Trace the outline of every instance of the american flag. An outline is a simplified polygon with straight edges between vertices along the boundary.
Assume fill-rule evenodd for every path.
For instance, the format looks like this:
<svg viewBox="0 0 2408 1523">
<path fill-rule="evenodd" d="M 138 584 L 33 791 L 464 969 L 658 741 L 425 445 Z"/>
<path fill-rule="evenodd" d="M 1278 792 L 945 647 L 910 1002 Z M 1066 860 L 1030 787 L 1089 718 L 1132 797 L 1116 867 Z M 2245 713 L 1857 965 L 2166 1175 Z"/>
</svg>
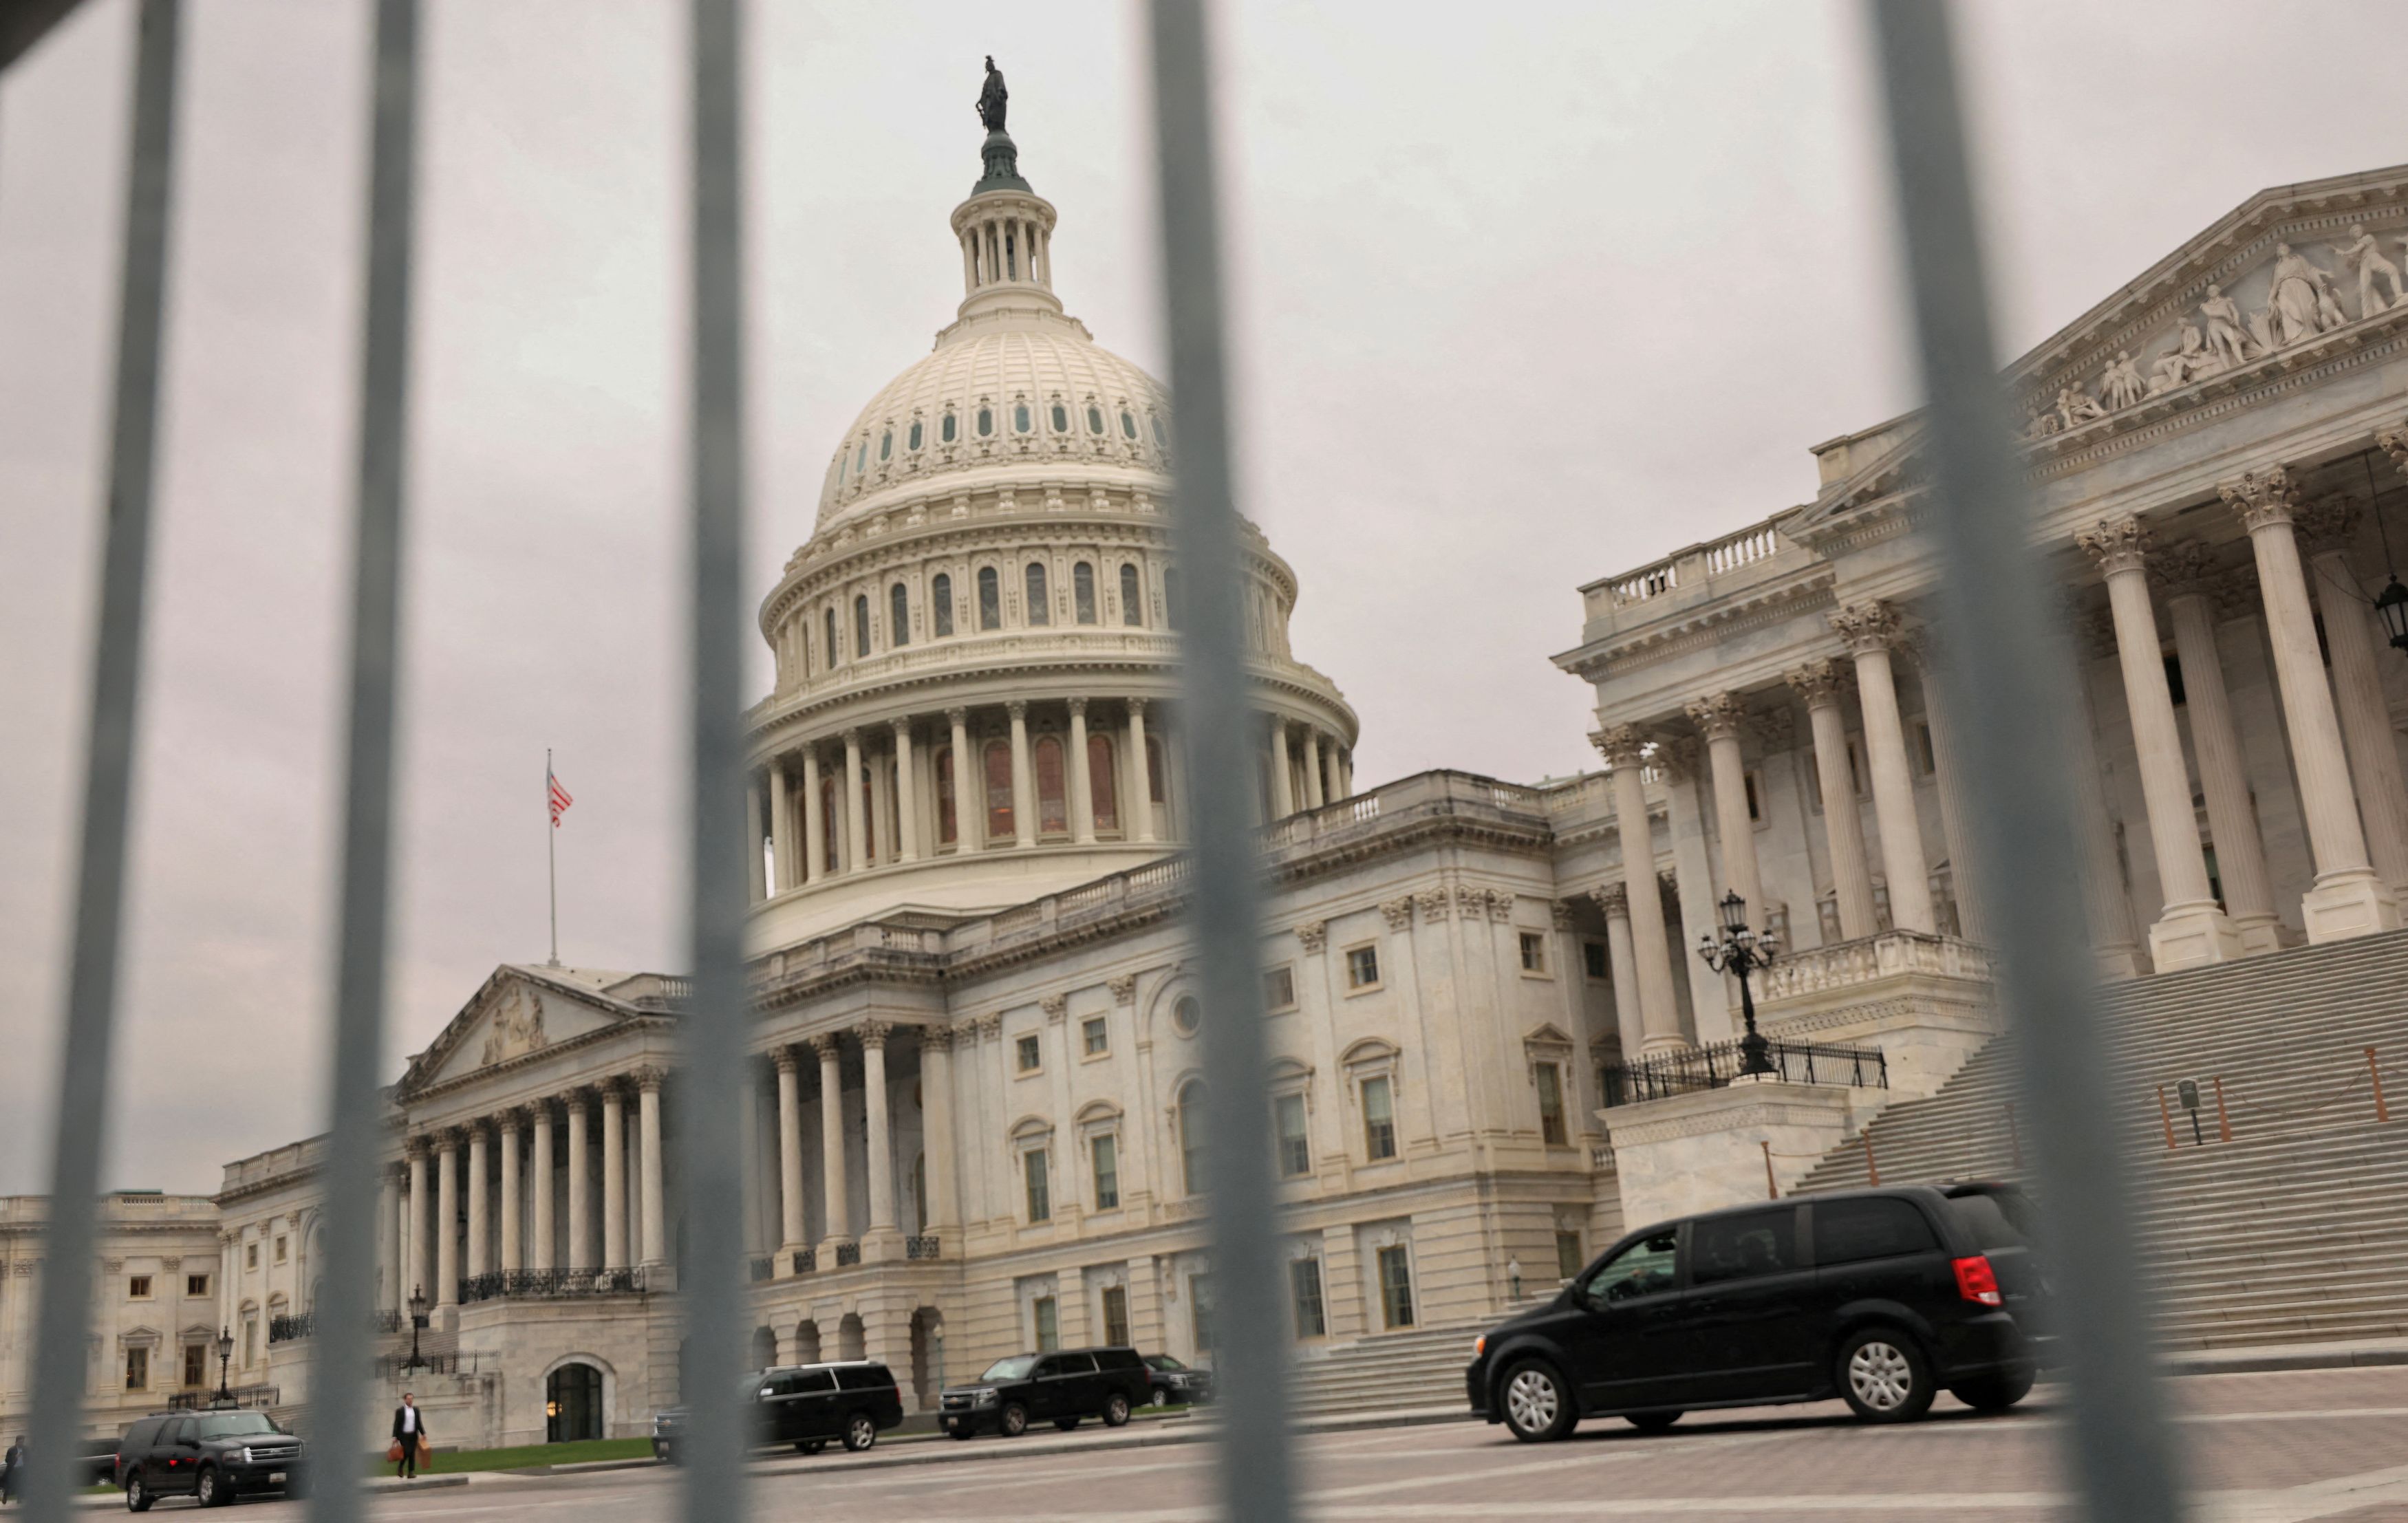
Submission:
<svg viewBox="0 0 2408 1523">
<path fill-rule="evenodd" d="M 572 797 L 548 768 L 548 796 L 551 822 L 554 829 L 559 827 L 563 815 L 574 802 Z"/>
</svg>

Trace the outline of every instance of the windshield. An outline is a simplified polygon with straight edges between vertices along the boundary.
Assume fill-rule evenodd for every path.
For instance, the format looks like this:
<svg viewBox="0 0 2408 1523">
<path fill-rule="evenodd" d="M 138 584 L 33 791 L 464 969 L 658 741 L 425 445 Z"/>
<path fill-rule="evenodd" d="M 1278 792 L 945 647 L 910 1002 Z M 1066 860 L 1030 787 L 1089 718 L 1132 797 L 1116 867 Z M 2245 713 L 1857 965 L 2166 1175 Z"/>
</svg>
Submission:
<svg viewBox="0 0 2408 1523">
<path fill-rule="evenodd" d="M 1025 1378 L 1034 1367 L 1036 1356 L 1024 1355 L 1005 1358 L 990 1365 L 980 1378 L 985 1381 L 1001 1381 Z"/>
<path fill-rule="evenodd" d="M 1188 1367 L 1171 1356 L 1164 1355 L 1147 1356 L 1148 1364 L 1157 1370 L 1168 1372 L 1185 1371 Z"/>
<path fill-rule="evenodd" d="M 281 1430 L 265 1414 L 253 1412 L 204 1415 L 197 1418 L 194 1437 L 201 1440 L 281 1433 Z"/>
</svg>

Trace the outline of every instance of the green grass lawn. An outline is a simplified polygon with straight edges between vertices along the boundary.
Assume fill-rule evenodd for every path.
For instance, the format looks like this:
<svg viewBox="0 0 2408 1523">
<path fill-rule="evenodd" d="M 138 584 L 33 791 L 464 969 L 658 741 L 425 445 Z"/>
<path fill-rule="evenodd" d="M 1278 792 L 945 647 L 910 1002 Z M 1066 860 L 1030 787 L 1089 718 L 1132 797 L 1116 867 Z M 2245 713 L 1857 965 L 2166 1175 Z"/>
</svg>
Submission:
<svg viewBox="0 0 2408 1523">
<path fill-rule="evenodd" d="M 437 1449 L 431 1460 L 420 1469 L 423 1475 L 509 1470 L 542 1466 L 651 1457 L 652 1447 L 649 1437 L 614 1440 L 588 1441 L 476 1450 Z M 373 1474 L 391 1476 L 394 1472 L 394 1465 L 379 1458 Z"/>
</svg>

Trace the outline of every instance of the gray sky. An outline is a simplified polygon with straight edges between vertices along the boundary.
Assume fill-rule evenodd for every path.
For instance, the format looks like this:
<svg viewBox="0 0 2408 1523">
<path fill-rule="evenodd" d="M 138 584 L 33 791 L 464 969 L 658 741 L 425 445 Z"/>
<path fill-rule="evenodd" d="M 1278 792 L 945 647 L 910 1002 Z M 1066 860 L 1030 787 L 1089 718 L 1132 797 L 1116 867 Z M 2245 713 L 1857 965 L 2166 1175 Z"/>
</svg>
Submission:
<svg viewBox="0 0 2408 1523">
<path fill-rule="evenodd" d="M 1340 682 L 1363 718 L 1362 783 L 1443 764 L 1524 779 L 1586 767 L 1586 690 L 1546 660 L 1578 641 L 1578 585 L 1802 501 L 1813 489 L 1807 447 L 1911 406 L 1856 11 L 1841 5 L 1235 3 L 1222 9 L 1245 504 L 1301 576 L 1296 649 Z M 680 695 L 682 7 L 669 0 L 431 0 L 413 434 L 394 1059 L 435 1033 L 495 962 L 544 956 L 543 747 L 579 800 L 560 838 L 564 959 L 625 968 L 680 965 Z M 212 1190 L 222 1161 L 316 1131 L 322 1112 L 364 143 L 366 0 L 194 0 L 180 135 L 168 375 L 110 1180 Z M 1140 34 L 1130 6 L 753 2 L 754 588 L 806 534 L 832 441 L 881 384 L 924 351 L 961 293 L 946 216 L 977 175 L 979 55 L 1007 70 L 1025 173 L 1059 207 L 1058 289 L 1102 342 L 1160 374 Z M 0 1192 L 42 1188 L 86 696 L 130 50 L 127 0 L 99 0 L 0 82 Z M 1970 32 L 2006 342 L 2035 343 L 2260 187 L 2408 161 L 2397 8 L 2382 5 L 2019 1 L 1977 7 Z"/>
</svg>

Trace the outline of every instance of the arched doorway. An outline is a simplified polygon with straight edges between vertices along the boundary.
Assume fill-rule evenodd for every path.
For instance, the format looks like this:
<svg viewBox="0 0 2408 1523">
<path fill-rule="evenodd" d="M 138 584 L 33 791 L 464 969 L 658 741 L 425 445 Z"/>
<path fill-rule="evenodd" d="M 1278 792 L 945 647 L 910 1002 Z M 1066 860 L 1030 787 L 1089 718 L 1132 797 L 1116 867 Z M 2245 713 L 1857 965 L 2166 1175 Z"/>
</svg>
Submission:
<svg viewBox="0 0 2408 1523">
<path fill-rule="evenodd" d="M 589 1363 L 571 1362 L 555 1369 L 546 1379 L 547 1443 L 564 1443 L 603 1439 L 603 1375 L 598 1368 Z"/>
<path fill-rule="evenodd" d="M 752 1365 L 755 1370 L 767 1370 L 777 1364 L 776 1334 L 767 1326 L 756 1328 L 752 1339 Z"/>
</svg>

